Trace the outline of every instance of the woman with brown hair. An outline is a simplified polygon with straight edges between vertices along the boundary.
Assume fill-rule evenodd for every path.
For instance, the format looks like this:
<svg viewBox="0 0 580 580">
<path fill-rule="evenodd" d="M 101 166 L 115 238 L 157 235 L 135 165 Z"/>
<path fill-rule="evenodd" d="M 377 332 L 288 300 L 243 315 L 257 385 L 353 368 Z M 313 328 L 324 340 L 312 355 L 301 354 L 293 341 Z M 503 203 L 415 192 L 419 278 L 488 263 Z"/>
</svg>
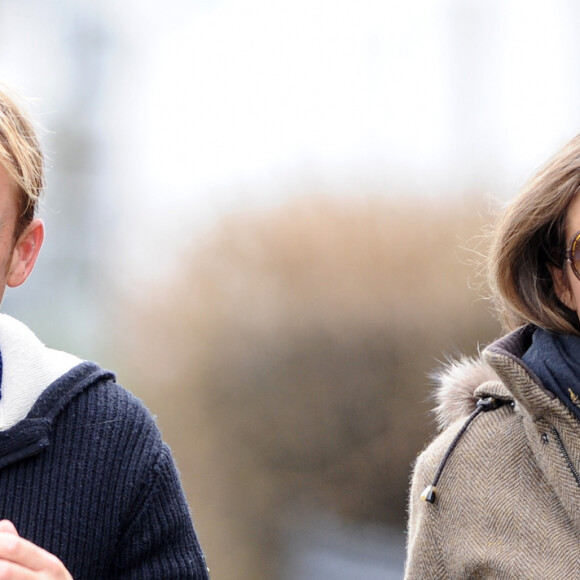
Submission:
<svg viewBox="0 0 580 580">
<path fill-rule="evenodd" d="M 504 212 L 495 229 L 489 260 L 490 283 L 501 320 L 508 334 L 486 348 L 478 359 L 464 359 L 450 365 L 438 376 L 437 413 L 441 432 L 417 460 L 411 491 L 406 580 L 469 579 L 580 579 L 580 194 L 580 136 L 576 137 L 541 170 Z"/>
</svg>

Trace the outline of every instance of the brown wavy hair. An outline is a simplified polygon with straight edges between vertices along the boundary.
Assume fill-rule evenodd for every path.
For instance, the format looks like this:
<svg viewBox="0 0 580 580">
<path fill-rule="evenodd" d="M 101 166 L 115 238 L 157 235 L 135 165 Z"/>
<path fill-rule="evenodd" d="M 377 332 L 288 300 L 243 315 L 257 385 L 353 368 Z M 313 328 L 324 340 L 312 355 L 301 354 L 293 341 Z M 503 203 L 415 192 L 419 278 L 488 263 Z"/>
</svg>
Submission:
<svg viewBox="0 0 580 580">
<path fill-rule="evenodd" d="M 488 260 L 488 280 L 499 317 L 506 330 L 512 330 L 521 325 L 530 322 L 550 331 L 580 335 L 580 324 L 577 313 L 566 306 L 558 299 L 549 267 L 563 268 L 565 263 L 566 233 L 566 220 L 568 208 L 580 190 L 580 135 L 577 135 L 551 159 L 524 187 L 516 198 L 501 215 L 493 232 Z"/>
</svg>

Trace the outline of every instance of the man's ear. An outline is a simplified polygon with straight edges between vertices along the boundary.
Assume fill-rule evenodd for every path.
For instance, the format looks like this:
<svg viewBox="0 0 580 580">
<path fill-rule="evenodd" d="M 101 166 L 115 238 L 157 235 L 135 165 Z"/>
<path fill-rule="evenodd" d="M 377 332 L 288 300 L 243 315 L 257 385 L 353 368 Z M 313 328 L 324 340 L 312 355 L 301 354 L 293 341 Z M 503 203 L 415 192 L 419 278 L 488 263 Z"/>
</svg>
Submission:
<svg viewBox="0 0 580 580">
<path fill-rule="evenodd" d="M 44 239 L 44 227 L 43 222 L 39 219 L 34 219 L 25 229 L 16 241 L 11 260 L 7 278 L 7 286 L 14 287 L 21 285 L 27 279 L 33 268 Z"/>
<path fill-rule="evenodd" d="M 564 268 L 558 268 L 552 265 L 548 265 L 552 278 L 556 294 L 558 298 L 564 305 L 573 310 L 577 309 L 576 308 L 568 281 L 567 274 Z"/>
</svg>

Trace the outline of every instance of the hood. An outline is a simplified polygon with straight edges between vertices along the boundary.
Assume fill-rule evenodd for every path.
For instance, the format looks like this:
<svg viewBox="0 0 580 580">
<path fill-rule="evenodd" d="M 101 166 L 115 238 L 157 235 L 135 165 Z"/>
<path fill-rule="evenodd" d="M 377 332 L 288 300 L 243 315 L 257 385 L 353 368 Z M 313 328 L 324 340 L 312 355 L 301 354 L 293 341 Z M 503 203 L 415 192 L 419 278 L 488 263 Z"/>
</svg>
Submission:
<svg viewBox="0 0 580 580">
<path fill-rule="evenodd" d="M 115 375 L 91 362 L 83 361 L 75 356 L 48 348 L 22 323 L 7 315 L 0 314 L 0 345 L 2 378 L 0 387 L 0 468 L 38 453 L 50 445 L 53 426 L 60 415 L 80 393 L 104 381 L 115 381 Z"/>
<path fill-rule="evenodd" d="M 0 314 L 0 347 L 2 375 L 0 393 L 0 431 L 5 431 L 25 418 L 45 389 L 63 375 L 82 362 L 82 360 L 70 354 L 47 348 L 26 325 L 5 314 Z"/>
<path fill-rule="evenodd" d="M 465 419 L 476 409 L 478 400 L 487 395 L 492 395 L 502 399 L 510 399 L 511 397 L 498 375 L 482 356 L 476 357 L 465 357 L 449 363 L 439 370 L 431 375 L 436 387 L 434 398 L 437 404 L 435 411 L 439 428 L 442 429 L 456 421 Z"/>
<path fill-rule="evenodd" d="M 513 407 L 513 399 L 492 367 L 481 356 L 476 358 L 464 357 L 447 365 L 441 370 L 432 376 L 437 386 L 434 397 L 437 403 L 436 412 L 439 427 L 441 431 L 452 423 L 460 422 L 461 426 L 457 431 L 440 461 L 431 484 L 427 486 L 421 495 L 421 499 L 431 504 L 435 503 L 438 496 L 437 485 L 448 460 L 471 424 L 481 412 L 493 411 L 509 403 Z"/>
<path fill-rule="evenodd" d="M 42 392 L 30 410 L 26 417 L 8 429 L 0 431 L 0 470 L 12 463 L 27 458 L 40 452 L 51 444 L 51 433 L 59 417 L 68 407 L 75 398 L 85 391 L 107 381 L 115 381 L 114 375 L 91 362 L 82 362 L 57 379 Z"/>
<path fill-rule="evenodd" d="M 483 412 L 493 411 L 507 405 L 513 410 L 519 405 L 516 399 L 529 407 L 540 402 L 540 408 L 550 408 L 549 397 L 538 393 L 542 390 L 521 360 L 521 356 L 528 346 L 534 330 L 534 326 L 530 325 L 516 330 L 490 345 L 477 358 L 464 357 L 448 364 L 432 376 L 437 386 L 434 397 L 437 403 L 436 411 L 439 427 L 443 429 L 453 423 L 460 424 L 440 462 L 431 484 L 427 486 L 421 495 L 421 499 L 431 504 L 435 503 L 438 495 L 437 486 L 447 461 L 476 417 Z"/>
</svg>

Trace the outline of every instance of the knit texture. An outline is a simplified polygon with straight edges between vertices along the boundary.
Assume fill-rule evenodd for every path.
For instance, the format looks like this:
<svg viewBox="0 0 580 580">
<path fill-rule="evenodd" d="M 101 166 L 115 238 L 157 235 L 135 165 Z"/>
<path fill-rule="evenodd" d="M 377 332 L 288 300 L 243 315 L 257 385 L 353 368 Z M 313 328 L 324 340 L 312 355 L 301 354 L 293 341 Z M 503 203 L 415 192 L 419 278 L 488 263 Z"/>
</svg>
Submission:
<svg viewBox="0 0 580 580">
<path fill-rule="evenodd" d="M 12 520 L 22 536 L 41 546 L 61 559 L 75 580 L 207 579 L 208 575 L 173 460 L 150 414 L 140 402 L 114 382 L 114 376 L 93 363 L 83 362 L 52 383 L 42 394 L 24 420 L 0 434 L 0 517 Z"/>
<path fill-rule="evenodd" d="M 580 468 L 580 425 L 561 401 L 545 390 L 520 360 L 530 343 L 532 331 L 527 326 L 485 349 L 482 359 L 472 363 L 485 368 L 485 382 L 466 385 L 455 375 L 453 384 L 445 386 L 440 400 L 452 400 L 455 389 L 465 402 L 463 413 L 454 407 L 449 415 L 453 419 L 441 421 L 446 427 L 420 456 L 415 466 L 411 491 L 406 580 L 495 579 L 559 580 L 580 578 L 580 489 L 559 443 L 560 438 L 573 468 Z M 489 394 L 514 401 L 496 410 L 480 414 L 469 426 L 453 451 L 438 482 L 436 503 L 432 504 L 419 500 L 421 493 L 431 482 L 445 452 L 471 412 L 476 400 Z M 479 375 L 470 370 L 469 376 Z M 472 397 L 464 396 L 467 389 Z"/>
<path fill-rule="evenodd" d="M 531 345 L 522 358 L 523 362 L 530 368 L 539 379 L 543 386 L 555 394 L 580 421 L 580 337 L 573 335 L 551 333 L 539 328 L 534 333 Z"/>
<path fill-rule="evenodd" d="M 43 391 L 52 383 L 82 361 L 74 355 L 47 348 L 26 325 L 8 315 L 0 313 L 0 350 L 2 354 L 2 396 L 0 400 L 0 431 L 10 428 L 26 417 L 28 413 Z"/>
</svg>

